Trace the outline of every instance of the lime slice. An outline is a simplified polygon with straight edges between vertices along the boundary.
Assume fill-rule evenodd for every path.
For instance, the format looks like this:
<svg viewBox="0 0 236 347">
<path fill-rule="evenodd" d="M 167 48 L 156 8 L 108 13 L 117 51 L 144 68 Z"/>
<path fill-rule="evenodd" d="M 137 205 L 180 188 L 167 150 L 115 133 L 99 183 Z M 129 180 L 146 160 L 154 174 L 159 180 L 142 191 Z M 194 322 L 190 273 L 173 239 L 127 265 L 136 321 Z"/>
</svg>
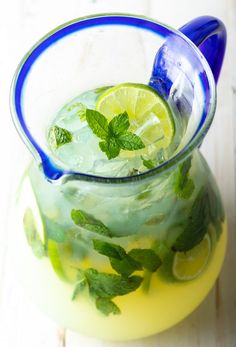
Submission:
<svg viewBox="0 0 236 347">
<path fill-rule="evenodd" d="M 24 223 L 26 227 L 30 227 L 30 224 L 33 225 L 37 232 L 37 234 L 42 243 L 45 244 L 45 232 L 43 223 L 40 211 L 38 204 L 29 176 L 25 176 L 21 186 L 19 202 L 18 203 L 18 209 L 21 217 L 22 215 L 23 217 Z"/>
<path fill-rule="evenodd" d="M 130 130 L 140 136 L 146 146 L 151 144 L 155 144 L 156 149 L 168 147 L 172 141 L 174 135 L 175 129 L 173 118 L 169 107 L 165 100 L 152 88 L 146 85 L 130 83 L 126 83 L 110 88 L 106 91 L 97 99 L 96 110 L 103 114 L 110 120 L 115 116 L 125 111 L 128 113 L 131 126 L 130 125 Z"/>
<path fill-rule="evenodd" d="M 48 250 L 48 256 L 50 260 L 52 266 L 55 272 L 59 278 L 65 281 L 74 282 L 77 277 L 77 269 L 81 267 L 81 258 L 76 253 L 75 257 L 75 251 L 73 248 L 73 243 L 69 241 L 63 243 L 59 243 L 53 240 L 49 239 L 47 244 Z"/>
<path fill-rule="evenodd" d="M 202 241 L 196 246 L 192 249 L 186 252 L 177 252 L 174 257 L 172 272 L 176 279 L 184 281 L 191 280 L 195 278 L 200 275 L 208 263 L 211 251 L 211 243 L 209 235 L 206 235 Z"/>
<path fill-rule="evenodd" d="M 52 240 L 48 240 L 47 246 L 48 248 L 48 255 L 53 268 L 56 273 L 62 280 L 66 280 L 67 278 L 66 271 L 65 273 L 64 263 L 62 255 L 63 254 L 60 250 L 59 244 L 56 241 Z"/>
</svg>

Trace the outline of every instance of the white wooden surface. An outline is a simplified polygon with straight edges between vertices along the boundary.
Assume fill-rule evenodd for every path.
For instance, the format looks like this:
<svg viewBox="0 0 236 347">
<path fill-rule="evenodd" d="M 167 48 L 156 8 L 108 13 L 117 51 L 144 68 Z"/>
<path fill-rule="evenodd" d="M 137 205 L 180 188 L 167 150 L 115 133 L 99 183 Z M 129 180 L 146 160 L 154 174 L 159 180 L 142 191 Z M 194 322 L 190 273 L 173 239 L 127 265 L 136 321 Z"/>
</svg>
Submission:
<svg viewBox="0 0 236 347">
<path fill-rule="evenodd" d="M 0 130 L 0 156 L 1 160 L 0 173 L 1 186 L 0 203 L 0 347 L 132 347 L 200 347 L 236 347 L 236 233 L 235 212 L 236 208 L 235 197 L 235 161 L 236 71 L 236 0 L 200 0 L 196 1 L 184 0 L 169 0 L 165 1 L 153 0 L 7 0 L 0 0 Z M 207 298 L 195 312 L 182 322 L 170 330 L 158 335 L 144 340 L 125 343 L 115 343 L 99 341 L 80 336 L 71 332 L 64 332 L 51 321 L 30 302 L 18 285 L 12 268 L 8 240 L 9 210 L 11 200 L 14 195 L 14 183 L 18 174 L 18 163 L 21 158 L 21 154 L 25 149 L 12 125 L 8 104 L 8 98 L 11 79 L 18 62 L 27 49 L 38 39 L 52 28 L 68 20 L 88 14 L 114 11 L 119 12 L 127 12 L 146 15 L 167 23 L 177 28 L 194 17 L 205 14 L 214 15 L 222 19 L 226 24 L 229 36 L 227 53 L 218 89 L 218 107 L 213 125 L 204 143 L 203 151 L 216 177 L 222 193 L 228 217 L 229 229 L 229 241 L 226 259 L 223 270 L 215 287 Z M 233 96 L 233 86 L 235 91 Z"/>
</svg>

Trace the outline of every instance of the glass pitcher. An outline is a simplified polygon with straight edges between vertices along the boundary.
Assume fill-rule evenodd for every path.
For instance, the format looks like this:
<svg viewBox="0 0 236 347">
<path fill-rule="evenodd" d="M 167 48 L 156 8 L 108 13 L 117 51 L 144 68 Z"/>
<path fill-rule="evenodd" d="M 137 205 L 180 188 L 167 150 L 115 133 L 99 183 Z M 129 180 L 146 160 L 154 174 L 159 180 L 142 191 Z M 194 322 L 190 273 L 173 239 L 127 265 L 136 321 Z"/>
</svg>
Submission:
<svg viewBox="0 0 236 347">
<path fill-rule="evenodd" d="M 179 31 L 151 19 L 134 15 L 107 14 L 76 19 L 57 28 L 41 39 L 24 57 L 15 74 L 11 94 L 13 119 L 18 132 L 33 156 L 20 183 L 16 201 L 15 255 L 18 275 L 30 297 L 51 317 L 64 327 L 91 336 L 114 340 L 136 339 L 160 332 L 179 322 L 197 307 L 212 287 L 220 271 L 225 253 L 227 234 L 224 211 L 217 186 L 208 166 L 199 149 L 214 117 L 216 102 L 215 82 L 218 78 L 224 54 L 226 37 L 224 25 L 214 17 L 200 17 L 183 26 Z M 54 157 L 48 146 L 46 132 L 51 121 L 62 106 L 82 92 L 106 86 L 113 86 L 125 82 L 142 83 L 151 86 L 165 99 L 185 126 L 178 149 L 168 160 L 142 173 L 133 172 L 129 177 L 110 177 L 105 171 L 98 175 L 72 170 L 70 166 Z M 69 116 L 76 117 L 76 104 L 68 110 Z M 92 95 L 93 103 L 97 97 L 98 92 Z"/>
</svg>

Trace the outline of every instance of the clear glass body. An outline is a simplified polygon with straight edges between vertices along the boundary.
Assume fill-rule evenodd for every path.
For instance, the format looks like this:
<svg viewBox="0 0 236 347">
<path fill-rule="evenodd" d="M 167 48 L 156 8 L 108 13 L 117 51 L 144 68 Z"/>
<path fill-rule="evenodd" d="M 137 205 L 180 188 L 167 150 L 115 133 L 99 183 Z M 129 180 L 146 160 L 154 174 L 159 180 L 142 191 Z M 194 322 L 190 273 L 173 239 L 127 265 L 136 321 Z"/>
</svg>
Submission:
<svg viewBox="0 0 236 347">
<path fill-rule="evenodd" d="M 15 219 L 18 231 L 15 236 L 14 249 L 17 273 L 29 295 L 50 316 L 65 327 L 92 336 L 114 340 L 136 339 L 157 333 L 177 323 L 196 308 L 212 287 L 219 273 L 224 257 L 226 242 L 226 225 L 222 203 L 215 181 L 198 147 L 211 123 L 214 114 L 215 100 L 213 79 L 207 63 L 194 46 L 178 32 L 158 24 L 165 31 L 149 30 L 156 23 L 142 18 L 140 25 L 117 24 L 114 16 L 113 23 L 91 24 L 60 37 L 51 44 L 44 44 L 55 34 L 78 23 L 85 23 L 86 19 L 77 20 L 56 30 L 41 41 L 24 59 L 16 75 L 13 93 L 18 94 L 19 83 L 23 84 L 20 101 L 15 100 L 14 108 L 18 115 L 15 119 L 16 126 L 35 158 L 26 169 L 18 190 Z M 46 131 L 55 115 L 64 104 L 84 91 L 99 87 L 127 82 L 132 82 L 148 84 L 156 51 L 166 64 L 161 65 L 172 82 L 168 92 L 167 102 L 187 126 L 177 153 L 165 164 L 143 175 L 124 178 L 97 177 L 70 172 L 70 168 L 51 156 L 46 137 Z M 157 266 L 150 269 L 150 264 L 138 267 L 131 255 L 137 249 L 151 251 Z M 119 254 L 102 254 L 94 248 L 94 239 L 114 244 Z M 33 57 L 43 44 L 43 50 L 32 63 L 23 82 L 19 81 L 26 62 Z M 79 225 L 72 216 L 74 210 L 84 211 L 90 220 Z M 102 314 L 98 307 L 102 302 L 106 307 L 110 314 Z M 86 277 L 86 284 L 80 292 L 74 292 Z M 52 181 L 58 169 L 61 179 Z M 103 281 L 112 279 L 112 289 Z M 135 281 L 140 283 L 131 290 L 127 290 Z M 127 257 L 121 265 L 121 253 Z M 114 280 L 119 282 L 114 290 Z M 126 273 L 121 275 L 120 266 Z M 126 16 L 130 20 L 136 17 Z"/>
<path fill-rule="evenodd" d="M 157 333 L 175 324 L 189 314 L 206 296 L 218 276 L 224 256 L 226 243 L 226 227 L 221 208 L 215 210 L 221 203 L 217 187 L 206 163 L 197 150 L 193 155 L 190 177 L 194 184 L 194 193 L 190 199 L 184 199 L 177 196 L 174 187 L 179 168 L 153 179 L 131 185 L 105 185 L 76 181 L 72 181 L 60 186 L 53 185 L 45 180 L 35 163 L 31 163 L 22 182 L 18 199 L 18 230 L 15 254 L 17 261 L 17 270 L 21 281 L 29 294 L 42 308 L 50 316 L 65 327 L 85 334 L 108 339 L 134 339 Z M 72 302 L 72 297 L 77 281 L 77 269 L 94 268 L 100 272 L 115 273 L 107 257 L 99 254 L 93 249 L 92 240 L 98 236 L 75 225 L 69 216 L 74 208 L 81 209 L 94 216 L 110 228 L 115 235 L 111 242 L 122 246 L 127 252 L 134 248 L 154 248 L 162 259 L 162 266 L 149 278 L 148 272 L 142 271 L 136 272 L 144 278 L 144 282 L 137 290 L 127 295 L 116 297 L 114 301 L 120 308 L 122 314 L 104 316 L 97 309 L 86 291 Z M 214 218 L 207 227 L 207 234 L 210 240 L 209 247 L 204 261 L 199 256 L 199 268 L 196 272 L 189 261 L 190 278 L 176 278 L 174 265 L 176 254 L 171 249 L 176 239 L 188 222 L 192 206 L 202 188 L 205 191 L 213 190 L 213 202 L 204 201 L 212 211 Z M 46 255 L 37 254 L 25 234 L 26 213 L 31 209 L 34 215 L 36 207 L 35 202 L 29 190 L 30 183 L 43 221 L 44 236 L 40 235 L 46 242 Z M 150 281 L 146 290 L 146 281 Z M 199 221 L 197 226 L 204 222 Z M 37 225 L 38 230 L 42 227 Z"/>
</svg>

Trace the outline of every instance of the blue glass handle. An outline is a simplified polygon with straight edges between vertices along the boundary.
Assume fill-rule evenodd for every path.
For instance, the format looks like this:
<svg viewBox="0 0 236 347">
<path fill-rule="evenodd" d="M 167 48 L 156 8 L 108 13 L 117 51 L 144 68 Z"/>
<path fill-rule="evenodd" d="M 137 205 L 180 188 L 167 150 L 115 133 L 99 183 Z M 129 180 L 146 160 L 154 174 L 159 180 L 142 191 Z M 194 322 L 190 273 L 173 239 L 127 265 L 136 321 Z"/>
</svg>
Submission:
<svg viewBox="0 0 236 347">
<path fill-rule="evenodd" d="M 203 16 L 194 19 L 183 26 L 179 29 L 182 33 L 186 36 L 198 47 L 205 57 L 209 64 L 213 73 L 216 83 L 217 83 L 221 69 L 225 51 L 227 34 L 226 36 L 226 29 L 223 23 L 218 19 L 214 17 L 210 16 Z"/>
</svg>

